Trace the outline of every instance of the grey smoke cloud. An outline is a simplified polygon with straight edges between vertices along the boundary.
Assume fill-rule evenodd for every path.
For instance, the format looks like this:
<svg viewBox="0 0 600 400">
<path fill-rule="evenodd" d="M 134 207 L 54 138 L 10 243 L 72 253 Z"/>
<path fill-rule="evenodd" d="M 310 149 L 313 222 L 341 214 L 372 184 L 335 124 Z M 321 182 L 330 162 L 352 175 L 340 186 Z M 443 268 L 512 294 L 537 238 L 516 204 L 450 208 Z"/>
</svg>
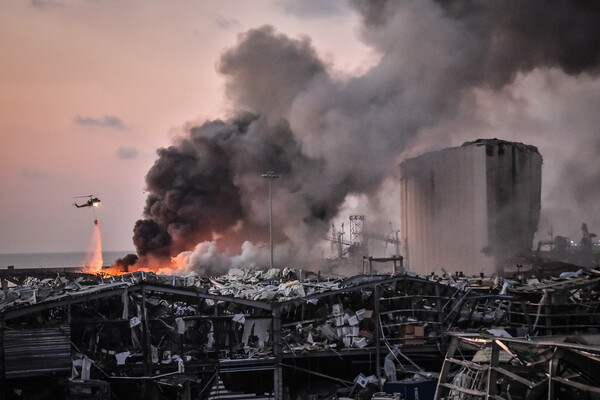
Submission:
<svg viewBox="0 0 600 400">
<path fill-rule="evenodd" d="M 306 19 L 313 18 L 322 18 L 345 14 L 349 12 L 347 8 L 345 0 L 331 0 L 327 1 L 315 0 L 305 0 L 300 2 L 292 0 L 278 0 L 274 3 L 285 12 L 298 18 Z"/>
<path fill-rule="evenodd" d="M 41 181 L 46 181 L 52 179 L 51 175 L 45 172 L 35 169 L 25 168 L 21 170 L 21 176 L 25 178 L 30 180 Z"/>
<path fill-rule="evenodd" d="M 100 118 L 85 117 L 79 115 L 74 118 L 75 122 L 80 125 L 89 126 L 109 128 L 124 129 L 125 127 L 124 123 L 121 118 L 113 115 L 107 115 Z"/>
<path fill-rule="evenodd" d="M 276 32 L 274 28 L 269 25 L 258 29 L 254 29 L 239 36 L 238 46 L 223 52 L 217 70 L 226 77 L 226 93 L 229 98 L 239 109 L 258 113 L 267 117 L 276 123 L 281 119 L 286 117 L 292 104 L 300 93 L 304 91 L 313 83 L 317 76 L 326 74 L 326 67 L 318 57 L 308 38 L 294 40 Z"/>
<path fill-rule="evenodd" d="M 224 30 L 238 28 L 242 25 L 241 24 L 238 19 L 222 16 L 217 16 L 219 17 L 215 18 L 215 23 L 222 29 L 226 29 Z"/>
<path fill-rule="evenodd" d="M 138 153 L 137 149 L 133 147 L 120 147 L 119 149 L 118 147 L 116 154 L 119 159 L 133 159 L 137 157 Z"/>
<path fill-rule="evenodd" d="M 34 7 L 41 9 L 51 8 L 56 7 L 64 7 L 64 5 L 61 1 L 51 0 L 30 0 L 31 5 Z"/>
<path fill-rule="evenodd" d="M 162 258 L 193 249 L 200 241 L 214 241 L 219 247 L 232 251 L 247 239 L 254 243 L 265 240 L 266 183 L 259 175 L 272 169 L 281 175 L 274 188 L 276 243 L 293 243 L 289 253 L 301 254 L 298 248 L 311 249 L 320 242 L 349 196 L 367 197 L 373 210 L 390 210 L 389 202 L 400 201 L 382 196 L 382 184 L 392 182 L 401 156 L 415 149 L 424 151 L 462 139 L 461 133 L 441 128 L 466 126 L 467 121 L 490 123 L 475 116 L 482 96 L 504 93 L 525 74 L 555 68 L 563 74 L 595 79 L 599 64 L 600 2 L 543 2 L 403 1 L 352 1 L 352 6 L 363 17 L 362 39 L 381 54 L 380 62 L 361 76 L 342 80 L 333 77 L 307 38 L 292 39 L 267 26 L 251 30 L 239 36 L 238 43 L 224 52 L 217 66 L 226 81 L 226 93 L 235 112 L 231 119 L 210 121 L 192 128 L 171 147 L 158 150 L 158 159 L 146 177 L 149 194 L 144 212 L 145 219 L 137 222 L 133 240 L 140 256 Z M 580 185 L 585 189 L 585 182 L 598 182 L 597 161 Z M 374 215 L 375 230 L 390 219 L 385 215 Z M 528 138 L 514 134 L 506 139 L 528 142 Z M 538 140 L 552 140 L 542 132 L 537 132 Z M 280 263 L 293 260 L 280 254 Z M 579 171 L 586 166 L 569 164 Z M 511 103 L 510 95 L 501 100 Z"/>
</svg>

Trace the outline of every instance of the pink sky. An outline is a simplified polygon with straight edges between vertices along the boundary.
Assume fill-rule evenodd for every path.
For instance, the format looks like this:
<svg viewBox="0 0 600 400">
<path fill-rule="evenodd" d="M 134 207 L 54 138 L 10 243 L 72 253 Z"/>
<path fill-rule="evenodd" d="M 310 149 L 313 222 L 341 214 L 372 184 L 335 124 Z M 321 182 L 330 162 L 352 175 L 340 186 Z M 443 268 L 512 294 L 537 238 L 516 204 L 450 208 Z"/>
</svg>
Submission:
<svg viewBox="0 0 600 400">
<path fill-rule="evenodd" d="M 132 250 L 132 226 L 141 216 L 145 199 L 144 176 L 156 158 L 156 148 L 168 145 L 186 123 L 224 117 L 227 111 L 220 78 L 214 67 L 221 53 L 236 43 L 238 33 L 270 23 L 289 36 L 310 35 L 321 57 L 328 60 L 342 73 L 359 73 L 372 57 L 368 48 L 356 40 L 357 17 L 340 2 L 313 11 L 324 15 L 300 18 L 286 10 L 284 2 L 262 1 L 139 1 L 117 2 L 80 0 L 33 0 L 0 2 L 0 148 L 0 253 L 87 250 L 93 233 L 93 211 L 73 208 L 74 196 L 97 194 L 103 205 L 96 211 L 102 231 L 104 250 Z"/>
</svg>

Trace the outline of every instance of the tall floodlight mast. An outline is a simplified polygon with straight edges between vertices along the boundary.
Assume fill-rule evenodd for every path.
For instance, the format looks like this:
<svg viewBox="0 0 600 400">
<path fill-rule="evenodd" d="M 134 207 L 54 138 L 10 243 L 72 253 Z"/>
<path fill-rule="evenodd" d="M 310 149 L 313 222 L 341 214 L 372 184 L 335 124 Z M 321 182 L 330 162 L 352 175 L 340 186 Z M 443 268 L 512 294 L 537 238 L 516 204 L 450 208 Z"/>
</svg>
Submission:
<svg viewBox="0 0 600 400">
<path fill-rule="evenodd" d="M 272 223 L 272 194 L 271 181 L 280 177 L 272 171 L 268 172 L 261 175 L 263 178 L 268 179 L 269 197 L 269 227 L 270 249 L 270 268 L 273 269 L 273 246 Z"/>
</svg>

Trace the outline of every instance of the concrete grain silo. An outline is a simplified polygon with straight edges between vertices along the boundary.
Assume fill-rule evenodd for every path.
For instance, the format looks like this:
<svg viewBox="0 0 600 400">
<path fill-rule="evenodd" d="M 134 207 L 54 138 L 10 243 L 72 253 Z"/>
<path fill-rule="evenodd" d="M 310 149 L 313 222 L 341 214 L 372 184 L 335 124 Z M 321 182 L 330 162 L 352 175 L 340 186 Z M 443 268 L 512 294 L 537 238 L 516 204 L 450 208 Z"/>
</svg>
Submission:
<svg viewBox="0 0 600 400">
<path fill-rule="evenodd" d="M 401 209 L 403 254 L 410 269 L 420 273 L 441 272 L 442 267 L 451 272 L 461 271 L 468 275 L 497 272 L 502 273 L 502 266 L 510 264 L 515 257 L 530 255 L 533 237 L 538 225 L 540 207 L 542 158 L 535 146 L 495 139 L 481 139 L 473 142 L 466 142 L 462 146 L 424 154 L 401 163 Z"/>
</svg>

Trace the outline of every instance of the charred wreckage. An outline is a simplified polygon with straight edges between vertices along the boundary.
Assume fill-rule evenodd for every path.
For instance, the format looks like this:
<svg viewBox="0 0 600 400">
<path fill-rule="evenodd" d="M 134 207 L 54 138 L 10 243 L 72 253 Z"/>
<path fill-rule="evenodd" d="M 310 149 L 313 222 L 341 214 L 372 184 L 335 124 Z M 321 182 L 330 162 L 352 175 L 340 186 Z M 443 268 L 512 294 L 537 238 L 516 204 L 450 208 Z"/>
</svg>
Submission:
<svg viewBox="0 0 600 400">
<path fill-rule="evenodd" d="M 452 274 L 422 276 L 402 270 L 388 275 L 366 274 L 340 279 L 293 269 L 233 269 L 221 277 L 170 276 L 138 271 L 118 276 L 59 271 L 0 269 L 2 288 L 0 295 L 0 398 L 145 399 L 192 399 L 245 398 L 304 399 L 439 398 L 552 399 L 571 392 L 595 400 L 600 394 L 600 349 L 597 335 L 600 322 L 600 271 L 591 268 L 551 278 L 509 280 L 500 278 L 468 277 Z"/>
</svg>

